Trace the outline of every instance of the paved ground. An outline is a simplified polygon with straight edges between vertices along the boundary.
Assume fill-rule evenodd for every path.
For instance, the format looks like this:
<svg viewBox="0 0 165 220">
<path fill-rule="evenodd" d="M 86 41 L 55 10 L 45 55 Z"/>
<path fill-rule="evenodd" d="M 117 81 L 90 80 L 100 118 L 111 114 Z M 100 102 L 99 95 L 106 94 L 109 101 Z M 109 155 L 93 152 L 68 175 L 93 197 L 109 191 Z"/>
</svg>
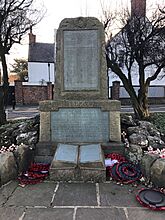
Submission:
<svg viewBox="0 0 165 220">
<path fill-rule="evenodd" d="M 98 184 L 92 183 L 64 183 L 44 182 L 39 184 L 26 186 L 25 188 L 20 187 L 16 181 L 13 181 L 8 184 L 0 188 L 0 220 L 76 220 L 146 220 L 163 220 L 165 215 L 164 211 L 152 211 L 143 207 L 136 201 L 135 196 L 139 188 L 129 186 L 131 185 L 120 186 L 115 183 L 110 182 Z"/>
<path fill-rule="evenodd" d="M 38 106 L 23 106 L 19 107 L 16 107 L 14 110 L 10 107 L 7 108 L 6 111 L 7 118 L 8 120 L 17 119 L 29 118 L 33 117 L 38 114 L 39 114 Z"/>
<path fill-rule="evenodd" d="M 153 105 L 149 106 L 149 111 L 152 112 L 165 112 L 165 105 L 161 104 L 163 105 Z M 133 112 L 133 108 L 130 106 L 121 106 L 121 112 Z"/>
</svg>

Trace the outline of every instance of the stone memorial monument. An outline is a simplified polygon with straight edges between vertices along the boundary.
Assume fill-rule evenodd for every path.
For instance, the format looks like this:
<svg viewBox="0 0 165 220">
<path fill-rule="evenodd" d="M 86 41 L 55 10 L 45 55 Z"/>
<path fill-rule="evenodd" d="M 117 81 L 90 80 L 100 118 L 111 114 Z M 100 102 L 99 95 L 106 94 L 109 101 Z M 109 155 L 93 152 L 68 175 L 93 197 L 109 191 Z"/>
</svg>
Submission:
<svg viewBox="0 0 165 220">
<path fill-rule="evenodd" d="M 66 18 L 61 22 L 57 31 L 56 40 L 56 71 L 54 95 L 54 100 L 44 101 L 40 103 L 40 143 L 53 143 L 49 145 L 50 152 L 54 153 L 57 146 L 57 149 L 52 164 L 51 169 L 61 168 L 60 162 L 56 160 L 66 161 L 66 156 L 64 156 L 62 160 L 60 152 L 63 147 L 63 154 L 70 154 L 73 160 L 70 164 L 75 171 L 77 166 L 85 168 L 81 160 L 85 160 L 83 155 L 88 155 L 88 153 L 81 153 L 89 150 L 89 159 L 93 163 L 86 163 L 88 168 L 92 167 L 96 168 L 98 167 L 92 164 L 96 162 L 99 169 L 105 170 L 102 160 L 99 155 L 101 154 L 101 145 L 113 141 L 120 141 L 121 136 L 120 125 L 120 102 L 115 100 L 108 100 L 108 93 L 107 72 L 105 54 L 105 37 L 102 23 L 98 19 L 91 17 Z M 98 151 L 97 159 L 92 158 L 93 153 Z M 64 167 L 69 165 L 66 163 L 62 163 Z M 66 146 L 70 147 L 70 151 L 68 153 L 68 149 Z M 74 176 L 74 170 L 73 172 L 71 176 Z M 96 161 L 100 159 L 100 163 Z M 56 176 L 53 172 L 52 176 Z M 91 177 L 91 179 L 96 179 Z"/>
</svg>

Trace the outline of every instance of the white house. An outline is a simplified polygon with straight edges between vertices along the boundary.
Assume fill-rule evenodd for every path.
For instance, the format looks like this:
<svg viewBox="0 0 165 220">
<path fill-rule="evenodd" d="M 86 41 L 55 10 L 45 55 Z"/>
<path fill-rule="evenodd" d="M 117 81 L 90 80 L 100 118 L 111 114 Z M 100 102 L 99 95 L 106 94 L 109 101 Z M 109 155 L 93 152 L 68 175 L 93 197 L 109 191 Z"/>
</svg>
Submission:
<svg viewBox="0 0 165 220">
<path fill-rule="evenodd" d="M 49 43 L 40 43 L 36 42 L 36 35 L 33 34 L 31 28 L 29 35 L 29 42 L 28 61 L 28 81 L 30 84 L 34 84 L 39 85 L 44 84 L 48 82 L 50 82 L 54 83 L 55 73 L 55 44 Z"/>
<path fill-rule="evenodd" d="M 117 51 L 118 57 L 118 63 L 121 68 L 123 72 L 127 76 L 128 71 L 124 63 L 124 57 L 126 53 L 125 42 L 122 37 L 125 36 L 125 27 L 123 27 L 123 28 L 120 32 L 116 34 L 110 42 L 111 45 L 114 50 Z M 161 77 L 165 75 L 165 67 L 160 73 L 158 77 L 153 81 L 151 82 L 151 86 L 149 89 L 149 96 L 156 97 L 164 97 L 164 93 L 165 81 L 165 77 Z M 146 0 L 131 0 L 131 15 L 137 15 L 143 18 L 148 19 L 145 17 L 146 13 Z M 139 79 L 139 75 L 138 66 L 136 62 L 135 60 L 132 66 L 131 71 L 132 84 L 137 87 L 134 89 L 138 91 Z M 109 86 L 112 86 L 112 82 L 115 81 L 120 81 L 121 86 L 123 84 L 122 83 L 118 76 L 113 72 L 109 69 Z M 154 74 L 156 66 L 152 65 L 149 65 L 145 70 L 145 77 L 151 76 Z M 122 88 L 121 91 L 121 97 L 128 97 L 128 95 L 124 88 Z M 148 21 L 149 26 L 152 30 L 152 24 Z M 162 41 L 162 47 L 165 47 L 165 42 Z M 123 38 L 126 39 L 126 37 Z M 163 87 L 158 87 L 161 86 Z"/>
</svg>

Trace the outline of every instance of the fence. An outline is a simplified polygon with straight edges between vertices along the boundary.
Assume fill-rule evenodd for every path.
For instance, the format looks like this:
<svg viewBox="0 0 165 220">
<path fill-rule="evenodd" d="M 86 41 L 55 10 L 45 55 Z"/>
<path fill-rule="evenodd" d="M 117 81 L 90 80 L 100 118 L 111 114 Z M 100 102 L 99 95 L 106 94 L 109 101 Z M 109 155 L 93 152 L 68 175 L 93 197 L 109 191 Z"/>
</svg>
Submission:
<svg viewBox="0 0 165 220">
<path fill-rule="evenodd" d="M 130 104 L 130 99 L 129 95 L 125 89 L 124 86 L 120 86 L 120 83 L 118 81 L 114 81 L 112 86 L 109 89 L 109 98 L 112 99 L 116 99 L 120 100 L 122 105 L 125 105 Z M 165 86 L 163 85 L 153 85 L 149 87 L 148 94 L 148 99 L 150 104 L 165 104 Z M 138 92 L 139 86 L 134 86 L 136 93 Z"/>
<path fill-rule="evenodd" d="M 23 82 L 19 81 L 15 81 L 15 95 L 16 105 L 34 105 L 39 104 L 40 101 L 53 99 L 53 87 L 52 83 L 48 83 L 45 85 L 32 85 L 24 84 Z"/>
</svg>

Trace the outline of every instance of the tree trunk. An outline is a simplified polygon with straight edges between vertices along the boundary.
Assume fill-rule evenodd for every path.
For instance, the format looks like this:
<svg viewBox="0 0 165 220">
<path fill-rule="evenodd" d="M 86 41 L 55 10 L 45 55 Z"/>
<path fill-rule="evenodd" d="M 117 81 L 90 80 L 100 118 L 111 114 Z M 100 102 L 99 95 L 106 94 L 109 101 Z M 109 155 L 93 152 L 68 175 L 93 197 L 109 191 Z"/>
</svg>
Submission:
<svg viewBox="0 0 165 220">
<path fill-rule="evenodd" d="M 0 89 L 0 126 L 6 122 L 6 117 L 4 105 L 4 95 L 1 87 Z"/>
<path fill-rule="evenodd" d="M 2 89 L 0 91 L 0 125 L 5 123 L 6 121 L 6 119 L 5 108 L 7 104 L 8 94 L 9 87 L 8 76 L 7 67 L 5 54 L 1 54 L 0 56 L 1 58 L 3 73 L 3 80 Z"/>
<path fill-rule="evenodd" d="M 7 106 L 8 94 L 9 89 L 8 74 L 6 60 L 5 54 L 1 54 L 1 58 L 3 73 L 3 85 L 2 85 L 4 97 L 4 104 L 5 108 Z"/>
</svg>

